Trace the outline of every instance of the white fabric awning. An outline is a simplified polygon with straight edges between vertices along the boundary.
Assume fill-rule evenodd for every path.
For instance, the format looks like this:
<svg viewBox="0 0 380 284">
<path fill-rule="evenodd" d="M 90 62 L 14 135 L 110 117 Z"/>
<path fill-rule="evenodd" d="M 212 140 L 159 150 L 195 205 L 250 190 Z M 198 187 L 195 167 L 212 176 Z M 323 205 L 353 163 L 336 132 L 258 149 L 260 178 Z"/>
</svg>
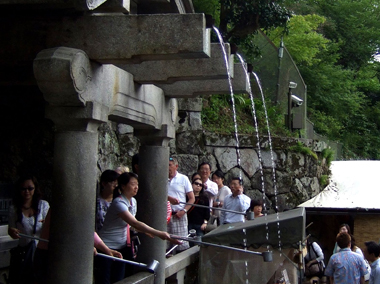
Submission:
<svg viewBox="0 0 380 284">
<path fill-rule="evenodd" d="M 332 173 L 329 185 L 315 197 L 299 205 L 299 207 L 313 208 L 356 209 L 380 209 L 380 161 L 333 161 L 330 169 Z"/>
</svg>

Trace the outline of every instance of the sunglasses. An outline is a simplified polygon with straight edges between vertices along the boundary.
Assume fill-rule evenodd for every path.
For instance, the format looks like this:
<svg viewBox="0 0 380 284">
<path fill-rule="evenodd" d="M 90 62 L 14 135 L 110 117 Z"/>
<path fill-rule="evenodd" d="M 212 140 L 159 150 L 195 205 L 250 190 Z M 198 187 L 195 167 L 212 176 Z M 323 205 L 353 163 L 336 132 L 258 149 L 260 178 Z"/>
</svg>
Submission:
<svg viewBox="0 0 380 284">
<path fill-rule="evenodd" d="M 193 182 L 195 183 L 192 184 L 195 184 L 197 186 L 202 186 L 202 183 Z"/>
<path fill-rule="evenodd" d="M 32 191 L 36 188 L 32 187 L 28 187 L 26 188 L 21 188 L 22 191 L 27 191 L 25 190 Z"/>
</svg>

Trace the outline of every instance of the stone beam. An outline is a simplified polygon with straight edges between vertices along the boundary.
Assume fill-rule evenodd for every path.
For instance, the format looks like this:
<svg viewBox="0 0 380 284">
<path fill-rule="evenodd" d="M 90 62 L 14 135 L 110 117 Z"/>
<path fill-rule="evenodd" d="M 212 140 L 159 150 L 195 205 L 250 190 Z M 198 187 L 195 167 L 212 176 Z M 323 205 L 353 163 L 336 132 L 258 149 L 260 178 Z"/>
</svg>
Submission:
<svg viewBox="0 0 380 284">
<path fill-rule="evenodd" d="M 0 7 L 13 6 L 20 10 L 25 9 L 32 9 L 34 8 L 39 10 L 43 9 L 56 10 L 65 10 L 70 9 L 78 11 L 89 11 L 101 8 L 97 11 L 119 12 L 126 13 L 130 13 L 130 0 L 1 0 Z M 28 5 L 25 7 L 20 5 Z"/>
<path fill-rule="evenodd" d="M 223 53 L 220 44 L 216 43 L 211 43 L 211 58 L 169 60 L 153 61 L 146 61 L 139 64 L 118 64 L 117 66 L 134 75 L 134 81 L 143 84 L 164 84 L 173 83 L 177 81 L 209 80 L 218 79 L 227 79 L 227 72 Z M 233 55 L 229 55 L 229 63 L 231 74 L 233 74 L 234 66 L 234 62 Z M 230 44 L 225 44 L 227 53 L 230 54 Z"/>
<path fill-rule="evenodd" d="M 219 79 L 217 80 L 206 80 L 184 81 L 179 81 L 172 84 L 157 84 L 164 92 L 166 97 L 187 98 L 191 98 L 200 95 L 225 94 L 230 94 L 230 89 L 228 79 Z M 247 82 L 247 78 L 243 66 L 240 64 L 234 64 L 234 77 L 232 81 L 234 93 L 249 93 L 249 82 Z"/>
<path fill-rule="evenodd" d="M 189 58 L 204 58 L 210 56 L 210 29 L 206 29 L 206 20 L 204 14 L 167 15 L 101 15 L 82 16 L 77 18 L 67 17 L 51 25 L 47 33 L 47 43 L 48 47 L 59 46 L 65 46 L 82 50 L 86 52 L 90 59 L 105 64 L 137 63 L 148 60 L 165 60 Z"/>
</svg>

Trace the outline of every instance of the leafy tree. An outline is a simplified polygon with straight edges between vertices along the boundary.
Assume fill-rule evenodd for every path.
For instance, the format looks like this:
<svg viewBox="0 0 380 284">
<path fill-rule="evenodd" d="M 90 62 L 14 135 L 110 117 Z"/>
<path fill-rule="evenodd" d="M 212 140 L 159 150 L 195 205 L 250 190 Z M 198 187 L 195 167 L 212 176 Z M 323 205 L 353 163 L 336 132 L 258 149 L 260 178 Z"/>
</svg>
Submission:
<svg viewBox="0 0 380 284">
<path fill-rule="evenodd" d="M 373 55 L 378 47 L 380 38 L 378 1 L 360 1 L 340 0 L 336 1 L 319 0 L 315 1 L 298 1 L 291 5 L 297 15 L 292 18 L 289 24 L 289 32 L 284 37 L 285 44 L 295 60 L 308 87 L 308 114 L 318 133 L 325 135 L 331 139 L 343 142 L 346 158 L 361 158 L 380 159 L 378 147 L 380 122 L 375 114 L 380 112 L 378 102 L 380 98 L 380 63 L 373 60 Z M 318 45 L 312 44 L 314 52 L 304 52 L 310 48 L 307 35 L 315 33 L 327 40 Z M 305 26 L 304 22 L 298 20 L 299 16 L 310 23 L 312 18 L 318 19 L 317 15 L 308 13 L 317 13 L 326 20 L 319 21 L 312 25 Z M 300 52 L 309 56 L 299 56 Z M 319 37 L 314 34 L 314 39 Z M 301 16 L 302 12 L 307 14 Z"/>
<path fill-rule="evenodd" d="M 290 20 L 287 27 L 288 32 L 287 33 L 284 28 L 278 28 L 271 32 L 270 33 L 270 37 L 275 44 L 279 47 L 281 38 L 286 32 L 286 46 L 291 53 L 293 58 L 298 64 L 305 64 L 310 65 L 319 60 L 315 57 L 321 50 L 326 49 L 326 46 L 330 41 L 321 34 L 317 32 L 317 29 L 327 20 L 321 16 L 313 14 L 304 16 L 300 15 L 293 16 Z"/>
<path fill-rule="evenodd" d="M 244 42 L 245 38 L 255 33 L 258 29 L 262 29 L 266 30 L 280 26 L 285 27 L 288 20 L 291 15 L 288 9 L 283 6 L 284 0 L 271 1 L 269 0 L 194 0 L 193 3 L 196 11 L 211 14 L 214 18 L 216 24 L 223 35 L 225 40 L 231 42 Z"/>
</svg>

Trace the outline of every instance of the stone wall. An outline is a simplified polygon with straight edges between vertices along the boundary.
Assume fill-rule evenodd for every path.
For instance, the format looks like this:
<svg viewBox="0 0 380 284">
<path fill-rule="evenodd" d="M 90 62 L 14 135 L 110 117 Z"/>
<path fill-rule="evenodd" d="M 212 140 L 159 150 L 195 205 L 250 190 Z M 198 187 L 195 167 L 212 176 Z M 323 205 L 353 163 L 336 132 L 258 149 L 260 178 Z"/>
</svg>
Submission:
<svg viewBox="0 0 380 284">
<path fill-rule="evenodd" d="M 241 171 L 238 166 L 236 155 L 236 143 L 233 135 L 228 136 L 211 133 L 201 130 L 193 130 L 188 126 L 192 116 L 186 115 L 183 125 L 178 127 L 176 138 L 170 142 L 170 152 L 172 156 L 177 158 L 179 162 L 179 171 L 189 176 L 196 172 L 199 164 L 204 161 L 208 161 L 212 167 L 212 171 L 219 169 L 225 173 L 227 182 L 232 176 L 242 176 L 246 193 L 252 198 L 261 198 L 264 190 L 268 207 L 273 209 L 276 197 L 279 210 L 290 209 L 318 194 L 323 189 L 320 183 L 321 175 L 328 175 L 328 168 L 320 154 L 326 145 L 320 142 L 306 139 L 272 138 L 274 172 L 277 186 L 274 186 L 273 169 L 268 137 L 261 137 L 259 143 L 261 149 L 262 165 L 262 172 L 260 168 L 259 157 L 256 138 L 251 136 L 240 136 Z M 108 168 L 114 168 L 120 163 L 131 167 L 131 157 L 138 151 L 139 141 L 130 133 L 120 133 L 120 129 L 126 129 L 121 125 L 117 126 L 110 124 L 100 127 L 99 152 L 99 170 L 103 171 Z M 299 142 L 312 149 L 318 156 L 317 160 L 312 156 L 289 150 Z"/>
</svg>

